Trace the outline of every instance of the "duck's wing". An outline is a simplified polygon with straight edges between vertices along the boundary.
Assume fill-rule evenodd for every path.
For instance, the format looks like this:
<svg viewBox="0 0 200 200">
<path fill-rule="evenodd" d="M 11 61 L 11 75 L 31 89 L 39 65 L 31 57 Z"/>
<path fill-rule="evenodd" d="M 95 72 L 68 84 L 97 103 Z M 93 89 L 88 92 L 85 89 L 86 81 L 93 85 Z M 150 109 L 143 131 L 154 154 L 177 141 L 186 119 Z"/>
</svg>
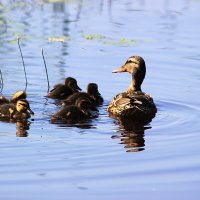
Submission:
<svg viewBox="0 0 200 200">
<path fill-rule="evenodd" d="M 4 104 L 0 106 L 0 118 L 12 118 L 13 113 L 17 112 L 16 111 L 16 106 L 14 104 L 8 103 L 9 104 Z"/>
<path fill-rule="evenodd" d="M 57 86 L 55 87 L 48 93 L 47 97 L 61 99 L 63 99 L 70 95 L 72 92 L 71 90 L 64 85 L 60 84 L 57 84 L 59 85 L 55 85 Z"/>
<path fill-rule="evenodd" d="M 66 106 L 60 109 L 58 112 L 53 115 L 52 115 L 51 119 L 53 122 L 56 121 L 63 121 L 74 122 L 78 121 L 82 116 L 83 114 L 76 106 L 70 105 L 72 106 Z"/>
<path fill-rule="evenodd" d="M 147 94 L 140 92 L 131 94 L 125 93 L 118 94 L 116 97 L 115 96 L 108 107 L 108 111 L 114 115 L 116 116 L 123 117 L 128 117 L 135 116 L 135 117 L 143 115 L 150 115 L 154 113 L 155 114 L 157 110 L 156 109 L 155 105 L 152 98 Z"/>
</svg>

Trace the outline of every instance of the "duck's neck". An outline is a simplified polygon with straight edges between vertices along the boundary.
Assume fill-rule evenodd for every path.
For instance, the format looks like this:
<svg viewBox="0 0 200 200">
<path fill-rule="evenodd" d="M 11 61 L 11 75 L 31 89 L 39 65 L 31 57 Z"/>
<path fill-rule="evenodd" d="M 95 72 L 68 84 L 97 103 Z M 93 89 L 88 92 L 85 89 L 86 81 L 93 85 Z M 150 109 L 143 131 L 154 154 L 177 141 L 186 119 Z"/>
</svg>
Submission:
<svg viewBox="0 0 200 200">
<path fill-rule="evenodd" d="M 137 91 L 141 91 L 141 81 L 139 81 L 137 76 L 133 74 L 132 73 L 132 77 L 131 84 L 130 85 L 126 91 L 128 93 L 132 93 Z"/>
</svg>

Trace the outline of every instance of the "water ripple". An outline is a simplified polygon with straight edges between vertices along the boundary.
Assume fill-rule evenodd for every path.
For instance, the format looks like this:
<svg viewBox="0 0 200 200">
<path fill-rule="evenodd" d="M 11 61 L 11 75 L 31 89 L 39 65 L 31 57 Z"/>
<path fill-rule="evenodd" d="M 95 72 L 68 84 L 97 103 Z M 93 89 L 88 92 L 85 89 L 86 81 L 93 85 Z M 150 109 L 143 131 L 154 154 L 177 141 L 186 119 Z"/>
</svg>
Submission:
<svg viewBox="0 0 200 200">
<path fill-rule="evenodd" d="M 198 131 L 199 130 L 198 121 L 198 120 L 200 116 L 200 111 L 199 107 L 187 104 L 187 103 L 175 101 L 167 100 L 159 100 L 161 101 L 157 102 L 158 112 L 156 116 L 156 122 L 153 126 L 154 130 L 158 132 L 164 129 L 168 130 L 168 133 L 173 134 L 178 134 L 180 131 L 182 135 L 190 133 L 194 133 Z"/>
</svg>

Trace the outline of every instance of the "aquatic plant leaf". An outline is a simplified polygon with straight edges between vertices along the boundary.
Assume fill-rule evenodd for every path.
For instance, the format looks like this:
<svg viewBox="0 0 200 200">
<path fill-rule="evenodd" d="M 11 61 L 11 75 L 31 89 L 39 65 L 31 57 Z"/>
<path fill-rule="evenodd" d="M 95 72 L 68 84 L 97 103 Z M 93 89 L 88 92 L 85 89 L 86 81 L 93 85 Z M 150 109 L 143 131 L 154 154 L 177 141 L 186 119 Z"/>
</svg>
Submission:
<svg viewBox="0 0 200 200">
<path fill-rule="evenodd" d="M 122 38 L 121 38 L 118 40 L 111 39 L 106 37 L 106 36 L 99 34 L 84 34 L 83 37 L 87 40 L 97 41 L 102 43 L 106 45 L 110 45 L 125 46 L 130 46 L 135 45 L 139 43 L 139 40 L 130 39 Z"/>
<path fill-rule="evenodd" d="M 48 37 L 48 40 L 51 42 L 63 42 L 68 41 L 71 39 L 69 37 L 61 36 L 57 36 L 59 37 L 55 36 L 53 37 Z"/>
<path fill-rule="evenodd" d="M 84 34 L 83 37 L 88 40 L 99 40 L 106 39 L 106 37 L 102 35 L 98 34 Z"/>
</svg>

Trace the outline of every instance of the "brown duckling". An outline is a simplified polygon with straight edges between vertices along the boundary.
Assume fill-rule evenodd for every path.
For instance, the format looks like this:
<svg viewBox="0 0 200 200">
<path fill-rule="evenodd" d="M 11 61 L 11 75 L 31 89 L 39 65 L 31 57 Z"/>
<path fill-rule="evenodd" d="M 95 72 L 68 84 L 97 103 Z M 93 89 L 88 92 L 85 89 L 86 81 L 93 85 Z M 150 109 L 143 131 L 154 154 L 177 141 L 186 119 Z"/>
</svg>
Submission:
<svg viewBox="0 0 200 200">
<path fill-rule="evenodd" d="M 19 90 L 21 91 L 18 91 L 14 94 L 13 95 L 10 100 L 4 96 L 1 95 L 0 98 L 0 105 L 8 103 L 15 103 L 19 100 L 22 99 L 26 99 L 27 97 L 27 95 L 25 91 Z"/>
<path fill-rule="evenodd" d="M 69 77 L 65 79 L 65 83 L 63 84 L 59 84 L 55 85 L 53 89 L 48 93 L 47 97 L 57 99 L 64 99 L 68 97 L 68 96 L 81 90 L 77 83 L 76 79 L 72 78 L 73 77 Z"/>
<path fill-rule="evenodd" d="M 63 105 L 71 105 L 75 104 L 76 100 L 81 97 L 85 97 L 89 99 L 93 105 L 98 106 L 102 104 L 103 103 L 103 99 L 101 95 L 98 90 L 98 85 L 95 83 L 89 83 L 87 87 L 87 93 L 85 92 L 81 92 L 75 93 L 71 95 L 65 100 L 63 101 Z"/>
<path fill-rule="evenodd" d="M 70 105 L 62 107 L 59 111 L 52 116 L 52 121 L 58 121 L 56 120 L 66 121 L 70 123 L 73 123 L 78 122 L 83 120 L 88 119 L 95 117 L 94 115 L 93 117 L 92 111 L 98 111 L 94 105 L 93 105 L 89 99 L 84 97 L 81 97 L 76 100 L 75 105 Z"/>
<path fill-rule="evenodd" d="M 10 102 L 11 101 L 4 96 L 2 94 L 0 97 L 0 105 L 5 104 Z"/>
<path fill-rule="evenodd" d="M 11 103 L 0 105 L 0 118 L 3 119 L 20 120 L 22 120 L 30 118 L 30 116 L 34 114 L 34 113 L 30 108 L 29 102 L 25 99 L 19 99 L 16 104 L 12 103 Z"/>
<path fill-rule="evenodd" d="M 11 97 L 10 102 L 13 103 L 17 103 L 18 100 L 22 99 L 26 99 L 27 97 L 27 93 L 25 91 L 19 90 L 21 91 L 18 91 Z"/>
<path fill-rule="evenodd" d="M 113 73 L 124 72 L 128 72 L 132 75 L 132 79 L 131 83 L 129 87 L 126 91 L 115 96 L 108 106 L 108 111 L 111 115 L 112 116 L 124 119 L 129 118 L 133 119 L 135 121 L 146 123 L 150 122 L 155 115 L 157 111 L 156 107 L 153 100 L 151 96 L 141 91 L 141 85 L 145 77 L 146 71 L 146 67 L 145 62 L 142 57 L 138 56 L 131 56 L 122 67 L 118 69 L 113 71 Z"/>
</svg>

